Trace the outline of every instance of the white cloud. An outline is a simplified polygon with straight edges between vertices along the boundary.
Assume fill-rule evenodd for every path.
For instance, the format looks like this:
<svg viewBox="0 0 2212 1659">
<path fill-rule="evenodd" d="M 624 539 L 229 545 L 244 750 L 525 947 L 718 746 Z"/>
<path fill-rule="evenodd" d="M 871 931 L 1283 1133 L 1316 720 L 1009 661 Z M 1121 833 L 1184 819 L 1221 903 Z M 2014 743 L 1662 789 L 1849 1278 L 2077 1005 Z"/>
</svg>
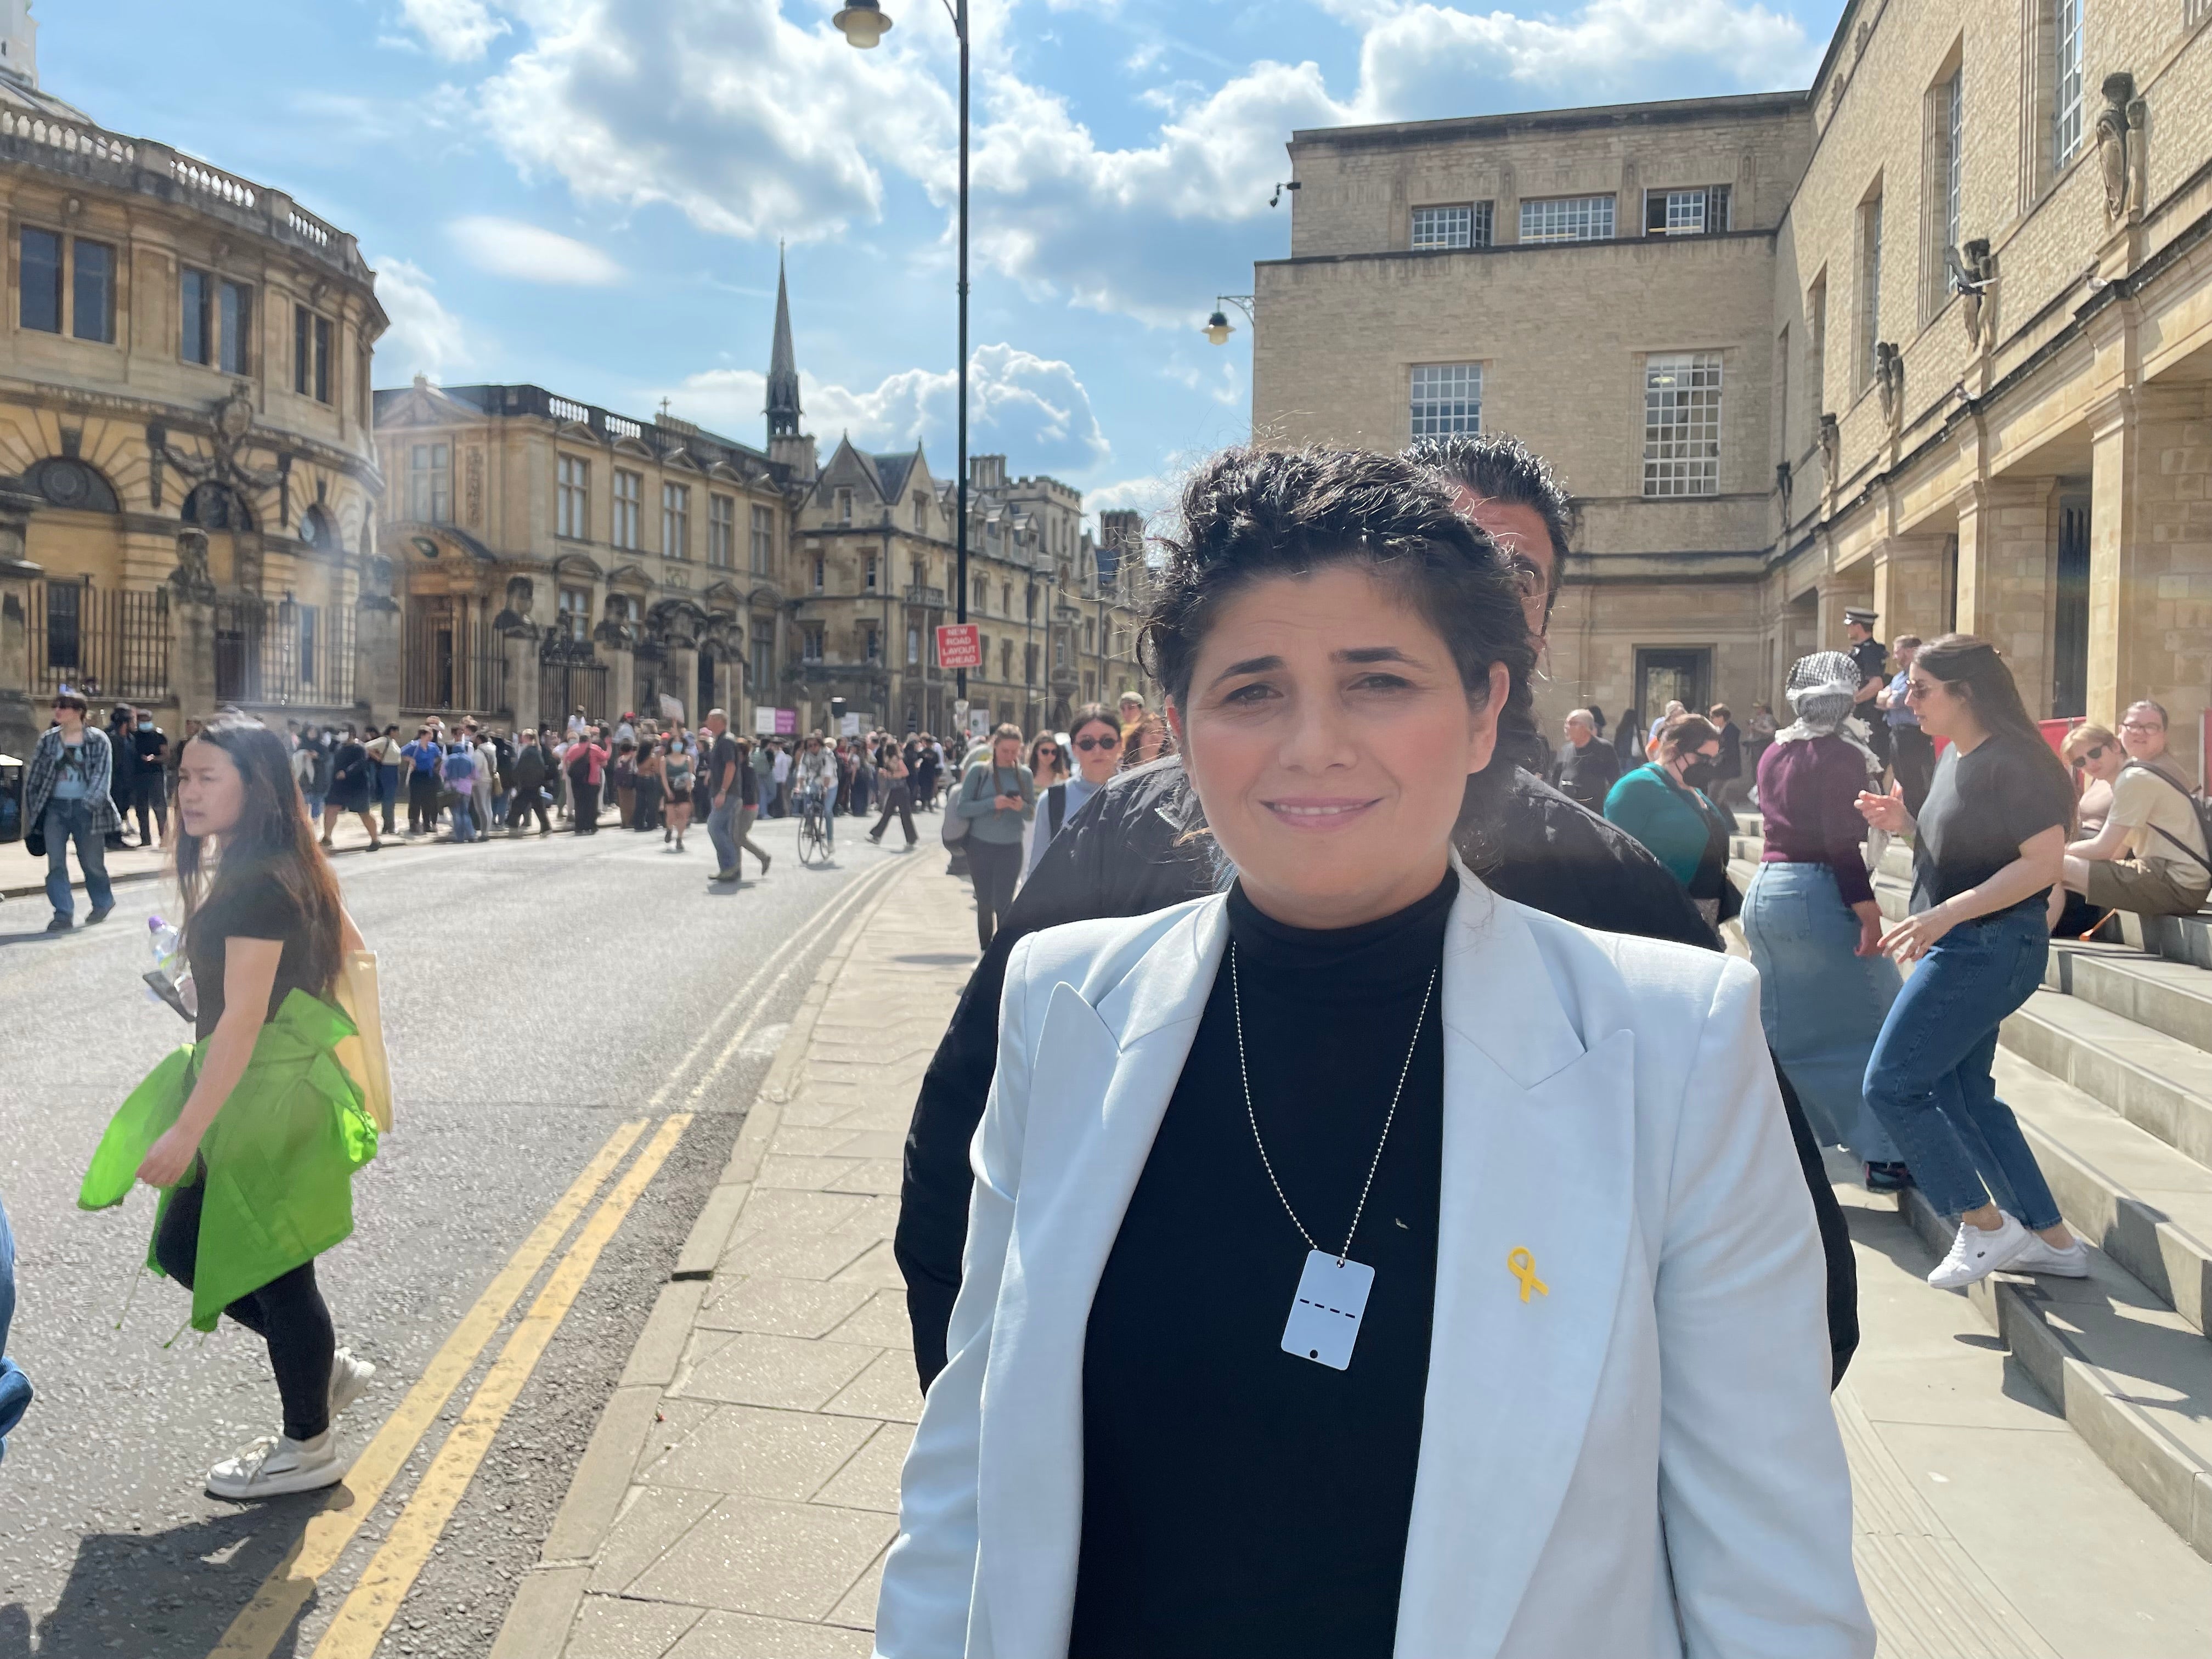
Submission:
<svg viewBox="0 0 2212 1659">
<path fill-rule="evenodd" d="M 377 296 L 390 320 L 390 326 L 375 345 L 380 380 L 390 384 L 420 373 L 436 381 L 470 361 L 464 325 L 436 297 L 434 281 L 420 266 L 403 258 L 388 256 L 375 262 Z"/>
<path fill-rule="evenodd" d="M 1108 462 L 1112 452 L 1092 409 L 1089 393 L 1071 365 L 1002 343 L 975 348 L 970 357 L 969 446 L 971 453 L 1005 452 L 1014 471 L 1081 473 Z M 824 459 L 842 434 L 866 450 L 890 453 L 924 444 L 939 477 L 954 472 L 956 377 L 952 372 L 910 368 L 890 374 L 873 387 L 850 388 L 801 376 L 806 428 L 817 434 Z M 757 442 L 764 406 L 765 378 L 754 369 L 717 369 L 697 374 L 666 391 L 675 411 L 732 436 Z"/>
<path fill-rule="evenodd" d="M 459 63 L 481 58 L 491 40 L 510 31 L 507 20 L 493 16 L 483 0 L 400 0 L 405 21 L 418 31 L 433 53 L 444 59 Z"/>
<path fill-rule="evenodd" d="M 524 222 L 484 216 L 471 216 L 453 220 L 447 227 L 448 235 L 465 258 L 483 270 L 514 280 L 556 285 L 608 286 L 623 283 L 627 274 L 617 261 L 588 244 Z"/>
</svg>

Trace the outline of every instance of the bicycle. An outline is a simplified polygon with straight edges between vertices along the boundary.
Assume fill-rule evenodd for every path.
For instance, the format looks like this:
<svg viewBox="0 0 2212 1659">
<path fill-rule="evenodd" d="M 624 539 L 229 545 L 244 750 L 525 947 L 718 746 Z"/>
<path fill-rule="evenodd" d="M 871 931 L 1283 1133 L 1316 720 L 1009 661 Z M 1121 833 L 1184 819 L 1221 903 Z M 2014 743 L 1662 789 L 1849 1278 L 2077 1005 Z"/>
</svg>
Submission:
<svg viewBox="0 0 2212 1659">
<path fill-rule="evenodd" d="M 826 863 L 834 853 L 822 793 L 811 790 L 800 798 L 801 815 L 798 830 L 799 853 L 802 864 L 810 866 L 818 862 Z"/>
</svg>

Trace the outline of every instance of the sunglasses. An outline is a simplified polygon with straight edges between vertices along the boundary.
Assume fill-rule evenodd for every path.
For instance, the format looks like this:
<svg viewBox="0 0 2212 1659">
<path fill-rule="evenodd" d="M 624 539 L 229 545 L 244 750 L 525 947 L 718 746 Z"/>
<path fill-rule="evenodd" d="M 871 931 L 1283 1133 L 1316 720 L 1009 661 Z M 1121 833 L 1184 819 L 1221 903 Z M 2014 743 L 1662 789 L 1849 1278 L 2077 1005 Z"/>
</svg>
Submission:
<svg viewBox="0 0 2212 1659">
<path fill-rule="evenodd" d="M 2101 759 L 2106 751 L 2107 746 L 2101 744 L 2084 750 L 2075 763 L 2077 767 L 2086 762 L 2093 762 Z"/>
<path fill-rule="evenodd" d="M 1087 752 L 1097 750 L 1114 750 L 1121 747 L 1120 739 L 1096 738 L 1086 737 L 1073 740 L 1073 745 L 1075 749 Z"/>
</svg>

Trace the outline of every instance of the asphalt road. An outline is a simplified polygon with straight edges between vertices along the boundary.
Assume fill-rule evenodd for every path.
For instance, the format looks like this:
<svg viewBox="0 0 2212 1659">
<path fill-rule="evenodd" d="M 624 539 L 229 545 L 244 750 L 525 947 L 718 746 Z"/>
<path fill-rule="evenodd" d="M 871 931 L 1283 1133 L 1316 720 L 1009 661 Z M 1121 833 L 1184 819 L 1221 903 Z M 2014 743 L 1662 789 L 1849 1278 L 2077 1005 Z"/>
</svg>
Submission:
<svg viewBox="0 0 2212 1659">
<path fill-rule="evenodd" d="M 775 866 L 736 892 L 708 890 L 712 856 L 702 830 L 679 859 L 648 834 L 422 846 L 337 860 L 345 899 L 379 957 L 398 1123 L 356 1184 L 356 1235 L 318 1263 L 341 1340 L 381 1368 L 374 1387 L 338 1426 L 349 1454 L 365 1445 L 473 1301 L 622 1122 L 687 1109 L 698 1114 L 604 1254 L 521 1394 L 378 1651 L 385 1655 L 484 1655 L 522 1574 L 536 1560 L 573 1468 L 823 951 L 905 854 L 871 848 L 847 819 L 832 866 L 802 867 L 788 820 L 757 830 Z M 185 1329 L 186 1295 L 139 1269 L 154 1209 L 144 1188 L 120 1210 L 86 1215 L 73 1204 L 83 1166 L 114 1106 L 186 1028 L 142 991 L 148 915 L 173 909 L 159 884 L 124 886 L 109 923 L 57 939 L 38 935 L 47 909 L 33 899 L 0 905 L 0 1184 L 18 1240 L 21 1299 L 9 1347 L 39 1393 L 0 1464 L 0 1655 L 197 1659 L 210 1652 L 319 1506 L 313 1497 L 242 1507 L 205 1496 L 200 1483 L 211 1463 L 278 1425 L 264 1349 L 230 1322 L 204 1340 Z M 308 1656 L 484 1372 L 479 1361 L 275 1655 Z"/>
</svg>

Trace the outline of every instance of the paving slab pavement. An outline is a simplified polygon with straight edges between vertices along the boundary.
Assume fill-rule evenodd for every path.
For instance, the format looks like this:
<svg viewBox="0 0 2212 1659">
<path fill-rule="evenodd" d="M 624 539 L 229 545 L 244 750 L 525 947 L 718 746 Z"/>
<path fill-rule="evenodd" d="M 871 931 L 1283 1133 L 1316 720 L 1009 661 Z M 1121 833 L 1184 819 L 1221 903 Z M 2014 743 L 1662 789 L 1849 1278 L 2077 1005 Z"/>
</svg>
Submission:
<svg viewBox="0 0 2212 1659">
<path fill-rule="evenodd" d="M 772 1659 L 868 1653 L 884 1556 L 895 1534 L 898 1474 L 919 1410 L 902 1285 L 892 1255 L 902 1138 L 921 1077 L 972 967 L 972 897 L 933 855 L 920 853 L 838 941 L 811 988 L 585 1456 L 542 1555 L 511 1608 L 492 1659 Z M 1995 1346 L 1968 1300 L 1923 1283 L 1932 1260 L 1888 1199 L 1871 1198 L 1836 1170 L 1858 1254 L 1863 1343 L 1835 1403 L 1855 1483 L 1856 1565 L 1892 1659 L 2177 1659 L 2212 1650 L 2212 1565 L 2199 1559 L 2081 1443 L 2031 1379 Z"/>
</svg>

